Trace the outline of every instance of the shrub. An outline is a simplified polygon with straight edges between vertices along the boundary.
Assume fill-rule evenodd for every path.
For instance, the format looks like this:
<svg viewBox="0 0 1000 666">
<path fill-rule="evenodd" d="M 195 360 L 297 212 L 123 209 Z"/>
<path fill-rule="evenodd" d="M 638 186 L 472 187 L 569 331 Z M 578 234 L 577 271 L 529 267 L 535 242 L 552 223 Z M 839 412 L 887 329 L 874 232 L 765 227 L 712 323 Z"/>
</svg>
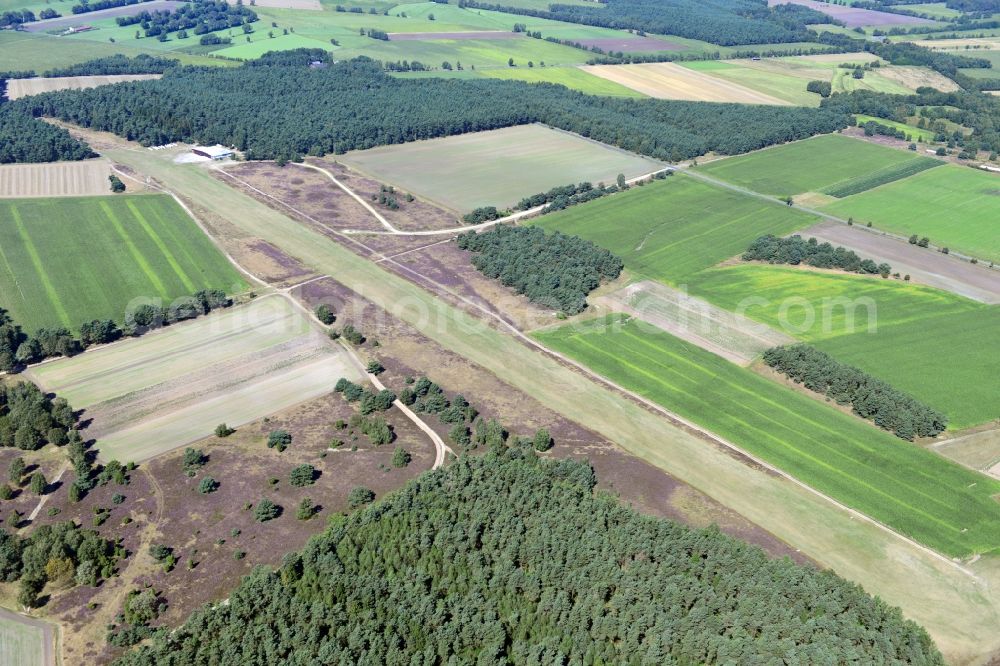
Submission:
<svg viewBox="0 0 1000 666">
<path fill-rule="evenodd" d="M 269 499 L 265 498 L 259 501 L 254 509 L 254 516 L 257 521 L 262 523 L 277 518 L 281 512 L 282 508 Z"/>
<path fill-rule="evenodd" d="M 349 494 L 348 497 L 349 506 L 353 509 L 355 509 L 370 503 L 374 501 L 375 497 L 375 493 L 368 488 L 359 486 L 352 489 Z"/>
<path fill-rule="evenodd" d="M 533 446 L 537 451 L 542 452 L 549 450 L 553 445 L 553 440 L 548 430 L 543 428 L 536 431 L 532 441 Z"/>
<path fill-rule="evenodd" d="M 297 487 L 303 487 L 314 483 L 316 475 L 316 470 L 312 465 L 306 464 L 301 464 L 292 469 L 289 481 L 292 486 Z"/>
<path fill-rule="evenodd" d="M 200 482 L 198 488 L 199 493 L 204 494 L 208 494 L 214 492 L 218 488 L 219 484 L 213 477 L 204 477 Z"/>
<path fill-rule="evenodd" d="M 397 447 L 394 452 L 392 459 L 393 466 L 397 468 L 403 468 L 408 466 L 412 459 L 412 455 L 402 447 Z"/>
<path fill-rule="evenodd" d="M 267 448 L 276 448 L 279 452 L 283 452 L 292 442 L 292 435 L 286 431 L 281 429 L 270 431 L 267 441 Z"/>
<path fill-rule="evenodd" d="M 221 423 L 216 427 L 215 432 L 215 436 L 221 438 L 225 438 L 229 436 L 235 432 L 235 429 L 231 428 L 225 423 Z"/>
<path fill-rule="evenodd" d="M 314 312 L 318 320 L 325 325 L 332 325 L 336 320 L 336 316 L 332 309 L 327 304 L 322 304 L 317 306 Z"/>
<path fill-rule="evenodd" d="M 297 509 L 296 516 L 297 520 L 307 520 L 312 518 L 315 514 L 317 509 L 310 498 L 304 498 L 300 503 Z"/>
<path fill-rule="evenodd" d="M 201 467 L 208 461 L 202 450 L 189 447 L 185 449 L 183 456 L 183 467 L 187 470 L 193 470 Z"/>
</svg>

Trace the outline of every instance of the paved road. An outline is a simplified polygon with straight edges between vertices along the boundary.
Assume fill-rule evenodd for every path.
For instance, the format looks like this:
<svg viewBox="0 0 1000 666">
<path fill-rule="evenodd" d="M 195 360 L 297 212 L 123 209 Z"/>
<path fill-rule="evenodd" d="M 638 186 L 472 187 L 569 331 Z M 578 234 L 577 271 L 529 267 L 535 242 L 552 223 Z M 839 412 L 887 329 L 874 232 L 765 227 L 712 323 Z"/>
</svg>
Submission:
<svg viewBox="0 0 1000 666">
<path fill-rule="evenodd" d="M 172 11 L 186 3 L 176 0 L 154 0 L 150 2 L 142 2 L 138 4 L 101 10 L 80 14 L 71 14 L 68 8 L 68 2 L 65 6 L 61 5 L 57 8 L 65 12 L 62 17 L 23 24 L 22 29 L 27 32 L 44 32 L 54 30 L 64 30 L 74 26 L 85 25 L 99 20 L 125 16 L 132 16 L 145 11 Z"/>
</svg>

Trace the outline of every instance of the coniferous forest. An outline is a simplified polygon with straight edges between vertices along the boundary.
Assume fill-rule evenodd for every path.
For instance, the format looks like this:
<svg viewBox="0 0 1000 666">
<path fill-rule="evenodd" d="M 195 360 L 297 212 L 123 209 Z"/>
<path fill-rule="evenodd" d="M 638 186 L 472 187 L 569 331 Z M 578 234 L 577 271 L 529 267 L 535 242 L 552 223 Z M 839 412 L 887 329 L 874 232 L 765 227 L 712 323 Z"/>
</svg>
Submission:
<svg viewBox="0 0 1000 666">
<path fill-rule="evenodd" d="M 247 159 L 294 158 L 304 155 L 318 155 L 536 122 L 540 122 L 652 157 L 674 161 L 713 151 L 732 155 L 849 126 L 851 118 L 839 108 L 828 109 L 605 98 L 583 94 L 557 85 L 494 80 L 396 79 L 384 73 L 379 63 L 362 58 L 312 70 L 288 54 L 282 58 L 234 68 L 177 68 L 168 71 L 162 79 L 32 96 L 11 104 L 27 114 L 52 116 L 88 127 L 109 131 L 151 146 L 177 141 L 230 145 L 246 152 Z"/>
<path fill-rule="evenodd" d="M 153 642 L 120 659 L 120 666 L 299 664 L 514 664 L 821 663 L 942 664 L 942 659 L 925 632 L 895 609 L 834 574 L 767 557 L 761 550 L 723 535 L 715 529 L 696 530 L 672 522 L 639 515 L 612 498 L 594 494 L 595 474 L 587 462 L 541 460 L 527 449 L 498 447 L 483 457 L 462 457 L 446 469 L 426 473 L 393 495 L 346 518 L 337 518 L 299 554 L 288 555 L 279 571 L 257 568 L 223 604 L 197 611 L 179 630 L 159 633 Z"/>
</svg>

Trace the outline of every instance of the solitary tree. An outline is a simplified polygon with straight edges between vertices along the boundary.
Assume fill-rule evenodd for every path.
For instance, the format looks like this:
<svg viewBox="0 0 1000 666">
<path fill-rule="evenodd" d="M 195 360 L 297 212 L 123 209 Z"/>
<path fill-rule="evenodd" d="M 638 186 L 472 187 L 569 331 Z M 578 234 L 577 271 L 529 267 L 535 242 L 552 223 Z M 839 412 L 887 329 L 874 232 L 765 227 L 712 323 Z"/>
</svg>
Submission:
<svg viewBox="0 0 1000 666">
<path fill-rule="evenodd" d="M 26 466 L 24 459 L 20 457 L 16 457 L 12 462 L 9 469 L 9 480 L 14 483 L 20 485 Z"/>
<path fill-rule="evenodd" d="M 259 522 L 265 522 L 278 517 L 281 512 L 281 508 L 269 499 L 265 498 L 258 502 L 254 510 L 255 519 Z"/>
<path fill-rule="evenodd" d="M 412 456 L 403 448 L 400 446 L 395 449 L 392 460 L 393 466 L 397 468 L 404 468 L 411 462 Z"/>
<path fill-rule="evenodd" d="M 286 431 L 281 429 L 270 431 L 267 442 L 268 448 L 276 448 L 279 452 L 283 452 L 292 442 L 292 435 Z"/>
<path fill-rule="evenodd" d="M 298 507 L 296 514 L 296 518 L 299 520 L 307 520 L 313 517 L 316 512 L 316 507 L 310 498 L 307 497 L 302 500 Z"/>
<path fill-rule="evenodd" d="M 542 428 L 536 431 L 533 440 L 533 445 L 536 450 L 541 452 L 549 450 L 552 447 L 553 443 L 552 437 L 547 429 Z"/>
<path fill-rule="evenodd" d="M 214 478 L 210 477 L 205 477 L 200 481 L 198 489 L 200 493 L 204 494 L 208 494 L 213 492 L 217 489 L 219 484 Z"/>
<path fill-rule="evenodd" d="M 301 487 L 314 484 L 315 475 L 315 468 L 309 464 L 301 464 L 292 469 L 290 476 L 290 485 L 297 487 Z"/>
<path fill-rule="evenodd" d="M 42 472 L 38 471 L 31 476 L 30 487 L 31 492 L 37 495 L 41 495 L 44 494 L 48 484 L 44 475 Z"/>
</svg>

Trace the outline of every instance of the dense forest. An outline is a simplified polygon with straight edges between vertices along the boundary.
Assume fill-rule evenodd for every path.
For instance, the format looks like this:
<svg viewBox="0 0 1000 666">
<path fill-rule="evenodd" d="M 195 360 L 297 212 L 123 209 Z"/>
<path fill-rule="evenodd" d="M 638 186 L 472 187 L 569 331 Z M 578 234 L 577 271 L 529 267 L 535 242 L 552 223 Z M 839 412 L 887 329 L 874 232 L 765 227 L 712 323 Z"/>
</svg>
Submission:
<svg viewBox="0 0 1000 666">
<path fill-rule="evenodd" d="M 88 127 L 112 132 L 151 146 L 177 141 L 230 145 L 246 152 L 248 159 L 295 158 L 306 154 L 319 155 L 534 122 L 541 122 L 655 158 L 676 161 L 713 151 L 732 155 L 849 126 L 851 117 L 837 108 L 825 109 L 609 98 L 586 95 L 557 85 L 494 80 L 398 79 L 384 73 L 379 63 L 362 58 L 316 69 L 283 60 L 236 68 L 174 68 L 160 80 L 36 95 L 14 102 L 24 113 L 53 116 Z"/>
<path fill-rule="evenodd" d="M 179 630 L 162 633 L 118 662 L 120 666 L 241 666 L 285 664 L 564 664 L 833 663 L 944 664 L 927 633 L 894 609 L 834 574 L 767 557 L 760 549 L 724 536 L 715 528 L 696 530 L 672 522 L 641 516 L 608 496 L 594 494 L 595 473 L 586 462 L 541 460 L 526 447 L 494 446 L 484 457 L 464 456 L 446 469 L 426 473 L 395 494 L 348 517 L 337 518 L 299 554 L 290 554 L 277 571 L 256 568 L 222 604 L 197 610 Z"/>
<path fill-rule="evenodd" d="M 827 242 L 820 243 L 816 238 L 803 239 L 799 234 L 784 238 L 768 234 L 756 239 L 741 256 L 744 261 L 763 261 L 773 264 L 787 264 L 794 265 L 805 264 L 819 268 L 840 269 L 849 272 L 868 274 L 879 274 L 886 278 L 891 272 L 891 267 L 888 263 L 877 264 L 869 259 L 862 260 L 853 250 L 840 246 L 834 246 Z"/>
<path fill-rule="evenodd" d="M 656 0 L 606 0 L 600 3 L 575 5 L 553 4 L 546 10 L 505 6 L 502 0 L 496 3 L 460 0 L 459 6 L 492 10 L 616 29 L 628 29 L 652 33 L 698 39 L 725 46 L 809 41 L 806 24 L 830 23 L 831 19 L 827 16 L 804 7 L 783 5 L 770 9 L 766 3 L 752 0 L 673 0 L 667 3 Z"/>
<path fill-rule="evenodd" d="M 763 360 L 769 366 L 811 390 L 825 395 L 842 405 L 850 405 L 856 415 L 872 421 L 879 427 L 892 432 L 902 439 L 912 440 L 916 437 L 932 437 L 943 431 L 947 425 L 947 417 L 879 379 L 857 368 L 841 363 L 818 349 L 804 344 L 772 348 L 764 352 Z"/>
<path fill-rule="evenodd" d="M 526 296 L 533 302 L 572 315 L 586 309 L 586 296 L 604 281 L 618 278 L 624 266 L 622 260 L 609 252 L 584 239 L 556 232 L 548 235 L 542 228 L 499 225 L 488 231 L 479 233 L 471 231 L 459 236 L 457 241 L 460 248 L 473 252 L 472 263 L 479 271 Z"/>
<path fill-rule="evenodd" d="M 0 447 L 14 447 L 24 450 L 36 450 L 48 442 L 60 447 L 69 441 L 69 432 L 74 426 L 77 420 L 72 409 L 63 398 L 50 398 L 29 381 L 6 386 L 0 384 Z"/>
<path fill-rule="evenodd" d="M 94 76 L 103 75 L 141 74 L 159 74 L 179 65 L 178 60 L 144 54 L 140 54 L 134 57 L 117 54 L 110 56 L 99 58 L 61 68 L 50 69 L 44 72 L 43 76 L 48 77 Z"/>
<path fill-rule="evenodd" d="M 10 163 L 43 162 L 66 160 L 81 160 L 97 156 L 87 145 L 74 139 L 67 131 L 32 117 L 6 99 L 6 93 L 8 74 L 0 78 L 0 164 Z"/>
</svg>

